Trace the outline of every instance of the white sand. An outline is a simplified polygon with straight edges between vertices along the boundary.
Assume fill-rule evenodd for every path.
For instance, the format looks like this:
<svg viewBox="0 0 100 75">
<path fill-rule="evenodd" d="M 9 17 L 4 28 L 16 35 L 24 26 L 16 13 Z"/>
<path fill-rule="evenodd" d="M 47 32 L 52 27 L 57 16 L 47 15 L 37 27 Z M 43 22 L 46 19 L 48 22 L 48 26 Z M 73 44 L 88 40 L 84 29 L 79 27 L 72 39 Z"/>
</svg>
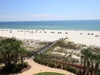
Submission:
<svg viewBox="0 0 100 75">
<path fill-rule="evenodd" d="M 16 75 L 33 75 L 37 73 L 44 72 L 52 72 L 61 73 L 67 75 L 76 75 L 74 74 L 64 70 L 53 68 L 52 68 L 45 66 L 39 64 L 34 62 L 33 60 L 29 59 L 28 59 L 24 61 L 29 62 L 29 65 L 31 65 L 31 69 L 28 70 L 22 73 Z"/>
<path fill-rule="evenodd" d="M 0 36 L 7 37 L 15 37 L 19 39 L 32 39 L 37 40 L 48 41 L 52 41 L 56 40 L 60 38 L 63 38 L 68 37 L 70 41 L 72 41 L 76 43 L 78 43 L 85 44 L 89 46 L 90 45 L 100 46 L 100 31 L 79 31 L 65 30 L 23 30 L 19 29 L 21 30 L 7 29 L 0 29 Z M 67 32 L 69 34 L 64 34 Z M 97 36 L 99 37 L 94 37 Z"/>
</svg>

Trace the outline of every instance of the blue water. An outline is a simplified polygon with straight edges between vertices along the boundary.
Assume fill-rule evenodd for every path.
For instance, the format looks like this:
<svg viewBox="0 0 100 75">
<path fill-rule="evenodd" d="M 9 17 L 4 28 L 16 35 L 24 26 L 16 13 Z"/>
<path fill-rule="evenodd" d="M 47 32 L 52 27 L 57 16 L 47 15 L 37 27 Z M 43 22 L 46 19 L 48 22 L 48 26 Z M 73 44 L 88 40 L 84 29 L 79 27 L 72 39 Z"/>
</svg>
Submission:
<svg viewBox="0 0 100 75">
<path fill-rule="evenodd" d="M 44 29 L 51 30 L 49 29 L 56 30 L 91 30 L 100 31 L 100 20 L 68 20 L 66 21 L 24 21 L 20 22 L 22 21 L 16 22 L 0 22 L 0 28 L 9 29 Z"/>
</svg>

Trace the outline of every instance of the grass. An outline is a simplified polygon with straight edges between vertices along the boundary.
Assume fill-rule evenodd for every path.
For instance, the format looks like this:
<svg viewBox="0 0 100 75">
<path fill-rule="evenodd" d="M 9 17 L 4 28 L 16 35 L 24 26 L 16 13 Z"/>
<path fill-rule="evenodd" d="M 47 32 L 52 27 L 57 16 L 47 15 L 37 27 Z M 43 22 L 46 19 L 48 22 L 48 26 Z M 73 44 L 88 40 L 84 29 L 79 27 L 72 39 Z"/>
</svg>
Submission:
<svg viewBox="0 0 100 75">
<path fill-rule="evenodd" d="M 64 74 L 51 72 L 44 72 L 35 74 L 36 75 L 64 75 Z"/>
</svg>

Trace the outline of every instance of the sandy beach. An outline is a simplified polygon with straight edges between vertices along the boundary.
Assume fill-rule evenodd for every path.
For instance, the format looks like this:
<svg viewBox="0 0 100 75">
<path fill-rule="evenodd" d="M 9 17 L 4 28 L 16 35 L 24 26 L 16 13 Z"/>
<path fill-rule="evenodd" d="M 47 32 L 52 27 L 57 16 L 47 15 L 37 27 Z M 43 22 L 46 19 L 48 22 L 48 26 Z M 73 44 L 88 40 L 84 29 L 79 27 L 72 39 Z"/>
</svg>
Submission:
<svg viewBox="0 0 100 75">
<path fill-rule="evenodd" d="M 0 29 L 0 36 L 5 37 L 16 37 L 18 39 L 31 39 L 45 41 L 54 41 L 59 39 L 60 38 L 66 38 L 67 37 L 69 41 L 71 41 L 77 43 L 86 44 L 84 45 L 90 46 L 88 45 L 100 46 L 100 31 L 81 31 L 75 30 L 77 31 L 69 30 L 30 30 L 24 29 L 26 30 L 20 29 Z"/>
</svg>

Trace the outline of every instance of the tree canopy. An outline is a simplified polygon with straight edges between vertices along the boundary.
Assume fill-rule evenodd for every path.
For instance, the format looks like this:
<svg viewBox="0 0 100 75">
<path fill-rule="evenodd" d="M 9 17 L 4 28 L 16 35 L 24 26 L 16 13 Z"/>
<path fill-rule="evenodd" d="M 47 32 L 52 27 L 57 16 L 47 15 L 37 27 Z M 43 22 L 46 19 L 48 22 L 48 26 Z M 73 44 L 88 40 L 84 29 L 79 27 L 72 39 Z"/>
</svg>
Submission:
<svg viewBox="0 0 100 75">
<path fill-rule="evenodd" d="M 99 65 L 100 67 L 100 53 L 93 53 L 91 50 L 87 49 L 83 49 L 85 50 L 81 51 L 82 55 L 82 58 L 84 62 L 84 66 L 83 75 L 89 75 L 90 71 L 91 73 L 91 75 L 94 75 L 93 73 L 95 73 L 95 75 L 96 75 L 100 75 L 97 73 L 100 72 Z"/>
<path fill-rule="evenodd" d="M 0 41 L 0 63 L 4 63 L 5 65 L 6 67 L 6 65 L 15 64 L 19 62 L 19 60 L 22 64 L 23 63 L 23 59 L 25 56 L 27 52 L 22 45 L 22 42 L 18 40 L 17 40 L 14 38 L 7 38 Z"/>
</svg>

